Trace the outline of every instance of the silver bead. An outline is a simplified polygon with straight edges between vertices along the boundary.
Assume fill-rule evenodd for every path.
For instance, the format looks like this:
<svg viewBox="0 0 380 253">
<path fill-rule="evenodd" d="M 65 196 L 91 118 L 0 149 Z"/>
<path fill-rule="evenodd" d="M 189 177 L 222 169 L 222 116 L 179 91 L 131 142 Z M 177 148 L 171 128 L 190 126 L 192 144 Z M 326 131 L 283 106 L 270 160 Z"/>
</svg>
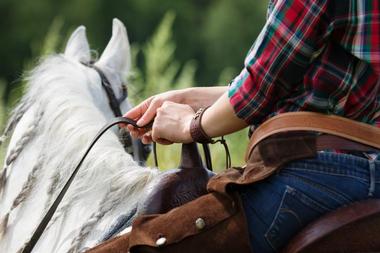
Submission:
<svg viewBox="0 0 380 253">
<path fill-rule="evenodd" d="M 165 245 L 167 241 L 168 240 L 164 237 L 162 237 L 158 239 L 157 238 L 156 245 L 160 247 L 161 246 Z"/>
<path fill-rule="evenodd" d="M 195 221 L 196 228 L 199 230 L 201 230 L 205 228 L 206 224 L 204 220 L 205 219 L 199 218 Z"/>
</svg>

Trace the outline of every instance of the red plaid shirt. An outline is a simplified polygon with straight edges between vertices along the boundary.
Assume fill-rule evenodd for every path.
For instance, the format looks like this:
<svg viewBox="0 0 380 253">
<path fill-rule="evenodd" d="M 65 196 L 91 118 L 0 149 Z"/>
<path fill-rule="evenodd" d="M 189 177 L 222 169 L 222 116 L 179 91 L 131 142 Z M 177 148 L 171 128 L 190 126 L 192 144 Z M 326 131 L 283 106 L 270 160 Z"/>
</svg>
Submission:
<svg viewBox="0 0 380 253">
<path fill-rule="evenodd" d="M 259 124 L 269 117 L 279 113 L 293 111 L 312 111 L 343 116 L 380 127 L 380 0 L 272 0 L 269 5 L 267 21 L 259 36 L 246 57 L 244 70 L 230 83 L 229 94 L 230 100 L 238 117 L 243 119 L 250 124 Z"/>
</svg>

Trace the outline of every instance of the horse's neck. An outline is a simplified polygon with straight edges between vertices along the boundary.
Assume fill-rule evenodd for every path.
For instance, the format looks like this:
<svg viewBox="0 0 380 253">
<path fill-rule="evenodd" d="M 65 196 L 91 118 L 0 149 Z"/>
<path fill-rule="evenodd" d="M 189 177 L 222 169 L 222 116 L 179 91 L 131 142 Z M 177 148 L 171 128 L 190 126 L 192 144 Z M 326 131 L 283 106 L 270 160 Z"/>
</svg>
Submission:
<svg viewBox="0 0 380 253">
<path fill-rule="evenodd" d="M 66 180 L 88 144 L 112 114 L 96 73 L 66 61 L 60 57 L 48 60 L 37 69 L 30 79 L 30 87 L 23 101 L 27 106 L 16 128 L 12 137 L 7 157 L 15 153 L 14 160 L 9 165 L 9 182 L 7 186 L 7 196 L 2 201 L 0 217 L 9 213 L 12 226 L 10 233 L 18 234 L 19 241 L 12 241 L 12 237 L 4 237 L 7 242 L 2 245 L 0 240 L 0 251 L 5 244 L 5 249 L 18 249 L 30 235 L 55 196 Z M 132 210 L 144 194 L 144 190 L 157 171 L 139 167 L 124 150 L 114 133 L 108 132 L 100 139 L 83 164 L 69 191 L 62 202 L 49 228 L 51 233 L 44 233 L 39 249 L 42 253 L 71 248 L 80 248 L 88 242 L 93 243 L 99 240 L 120 215 L 124 215 Z M 23 193 L 24 200 L 17 204 L 18 209 L 13 207 L 16 199 Z M 31 202 L 25 201 L 35 194 L 39 194 L 39 198 Z M 33 216 L 24 216 L 30 209 L 34 205 Z M 51 241 L 55 242 L 59 250 L 51 248 Z M 78 211 L 82 215 L 78 221 Z"/>
</svg>

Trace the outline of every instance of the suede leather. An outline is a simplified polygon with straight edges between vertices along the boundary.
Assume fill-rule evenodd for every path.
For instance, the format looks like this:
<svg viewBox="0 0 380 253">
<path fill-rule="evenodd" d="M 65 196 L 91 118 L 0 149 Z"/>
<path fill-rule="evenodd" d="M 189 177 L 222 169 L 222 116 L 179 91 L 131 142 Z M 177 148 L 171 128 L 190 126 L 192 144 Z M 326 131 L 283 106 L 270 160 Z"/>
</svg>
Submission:
<svg viewBox="0 0 380 253">
<path fill-rule="evenodd" d="M 230 196 L 218 193 L 209 193 L 193 201 L 162 215 L 148 215 L 137 218 L 133 224 L 133 228 L 130 234 L 121 236 L 108 241 L 86 252 L 89 253 L 143 253 L 153 252 L 182 253 L 196 252 L 203 253 L 218 252 L 222 253 L 237 252 L 251 252 L 245 218 L 240 199 L 237 195 Z M 197 229 L 195 222 L 198 218 L 202 218 L 205 222 L 205 226 L 202 230 Z M 157 240 L 163 236 L 167 240 L 165 245 L 161 246 L 156 245 Z"/>
</svg>

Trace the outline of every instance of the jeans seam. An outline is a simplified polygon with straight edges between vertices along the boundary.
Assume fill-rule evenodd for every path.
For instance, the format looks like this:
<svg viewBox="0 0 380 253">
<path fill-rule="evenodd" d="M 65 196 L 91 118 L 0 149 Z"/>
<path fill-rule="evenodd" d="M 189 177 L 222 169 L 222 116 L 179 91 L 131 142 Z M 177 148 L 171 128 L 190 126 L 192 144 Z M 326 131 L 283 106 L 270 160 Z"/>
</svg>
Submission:
<svg viewBox="0 0 380 253">
<path fill-rule="evenodd" d="M 305 226 L 302 221 L 299 217 L 299 214 L 290 209 L 284 208 L 284 203 L 287 196 L 298 199 L 297 200 L 305 206 L 312 208 L 317 212 L 322 213 L 328 213 L 334 210 L 326 206 L 322 203 L 310 197 L 302 191 L 298 189 L 288 185 L 286 185 L 286 188 L 281 198 L 281 200 L 272 221 L 264 234 L 266 241 L 270 246 L 273 250 L 277 251 L 278 249 L 274 246 L 270 237 L 270 233 L 275 226 L 278 221 L 279 215 L 285 210 L 288 212 L 292 213 L 301 226 Z"/>
<path fill-rule="evenodd" d="M 368 195 L 370 197 L 372 197 L 375 191 L 376 183 L 375 178 L 376 174 L 375 176 L 376 169 L 375 162 L 374 160 L 369 160 L 369 172 L 370 176 L 369 179 L 370 183 Z"/>
<path fill-rule="evenodd" d="M 281 206 L 282 206 L 285 199 L 285 197 L 289 192 L 289 190 L 293 190 L 295 189 L 289 186 L 286 186 L 286 188 L 281 198 L 281 200 L 279 204 L 279 206 L 275 215 L 272 221 L 264 235 L 264 238 L 265 236 L 267 242 L 273 250 L 277 250 L 274 246 L 271 241 L 268 237 L 268 234 L 277 219 L 278 216 L 281 211 Z"/>
<path fill-rule="evenodd" d="M 352 202 L 354 201 L 343 193 L 338 193 L 324 186 L 311 181 L 305 178 L 291 173 L 286 173 L 285 171 L 285 174 L 287 174 L 295 178 L 320 190 L 330 195 L 328 196 L 330 197 L 338 203 L 340 203 L 342 200 L 346 202 Z"/>
<path fill-rule="evenodd" d="M 321 174 L 326 174 L 330 175 L 343 177 L 347 177 L 359 180 L 360 181 L 363 183 L 367 183 L 369 182 L 365 179 L 364 179 L 361 177 L 353 175 L 340 173 L 333 173 L 325 171 L 317 170 L 308 169 L 294 168 L 287 168 L 287 170 L 292 170 L 296 171 L 309 172 Z"/>
</svg>

